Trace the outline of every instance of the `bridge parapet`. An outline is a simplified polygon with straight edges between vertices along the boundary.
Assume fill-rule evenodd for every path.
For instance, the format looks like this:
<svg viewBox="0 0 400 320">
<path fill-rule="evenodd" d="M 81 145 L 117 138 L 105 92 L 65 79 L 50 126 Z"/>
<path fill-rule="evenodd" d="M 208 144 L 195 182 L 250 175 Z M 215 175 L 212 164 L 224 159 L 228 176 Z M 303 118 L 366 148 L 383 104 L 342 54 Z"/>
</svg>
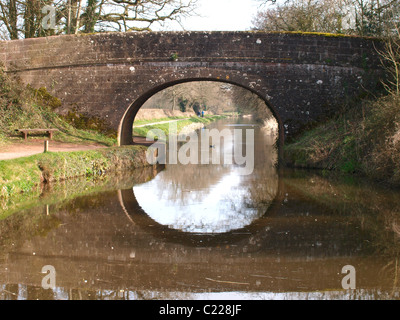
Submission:
<svg viewBox="0 0 400 320">
<path fill-rule="evenodd" d="M 23 71 L 41 68 L 77 66 L 96 64 L 120 63 L 157 62 L 171 62 L 171 56 L 176 53 L 180 61 L 191 62 L 249 62 L 306 64 L 362 68 L 368 65 L 378 64 L 379 60 L 375 53 L 374 45 L 375 41 L 371 39 L 338 35 L 325 35 L 305 33 L 274 33 L 252 32 L 154 32 L 150 33 L 102 33 L 87 35 L 67 35 L 0 42 L 0 59 L 9 71 Z"/>
</svg>

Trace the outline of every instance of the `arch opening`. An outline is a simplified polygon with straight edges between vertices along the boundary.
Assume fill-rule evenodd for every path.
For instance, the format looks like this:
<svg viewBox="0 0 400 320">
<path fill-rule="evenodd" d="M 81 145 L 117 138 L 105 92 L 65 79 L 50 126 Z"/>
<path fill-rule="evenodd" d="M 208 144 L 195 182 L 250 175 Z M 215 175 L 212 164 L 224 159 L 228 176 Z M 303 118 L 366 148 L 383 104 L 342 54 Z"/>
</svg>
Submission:
<svg viewBox="0 0 400 320">
<path fill-rule="evenodd" d="M 186 85 L 196 83 L 218 83 L 221 87 L 225 84 L 245 93 L 249 93 L 264 103 L 266 112 L 266 120 L 271 120 L 267 118 L 272 116 L 272 118 L 277 124 L 277 143 L 279 158 L 281 161 L 283 153 L 284 133 L 283 123 L 277 111 L 262 93 L 254 89 L 239 83 L 235 81 L 223 80 L 216 78 L 187 78 L 165 83 L 161 85 L 154 87 L 143 94 L 131 104 L 125 113 L 120 123 L 118 134 L 118 141 L 119 145 L 130 145 L 135 144 L 133 140 L 133 124 L 139 112 L 146 103 L 160 93 L 169 89 L 177 87 L 180 85 Z M 201 106 L 197 110 L 191 106 L 191 111 L 195 112 L 201 110 Z M 178 102 L 175 107 L 179 109 Z"/>
</svg>

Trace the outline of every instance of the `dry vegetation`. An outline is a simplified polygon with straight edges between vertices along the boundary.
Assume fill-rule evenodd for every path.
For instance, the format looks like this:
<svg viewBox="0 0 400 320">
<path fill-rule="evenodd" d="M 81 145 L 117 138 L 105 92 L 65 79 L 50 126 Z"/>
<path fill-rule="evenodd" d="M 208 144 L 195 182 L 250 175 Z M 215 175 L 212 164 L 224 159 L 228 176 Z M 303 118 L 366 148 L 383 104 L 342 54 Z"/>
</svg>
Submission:
<svg viewBox="0 0 400 320">
<path fill-rule="evenodd" d="M 62 117 L 56 114 L 53 110 L 59 106 L 61 102 L 56 98 L 52 96 L 43 88 L 36 90 L 30 87 L 26 87 L 20 82 L 18 78 L 12 78 L 0 69 L 0 145 L 12 142 L 16 134 L 15 130 L 22 128 L 56 128 L 60 132 L 56 132 L 54 138 L 59 141 L 76 142 L 83 142 L 88 140 L 109 146 L 115 145 L 116 141 L 115 136 L 106 134 L 100 130 L 103 128 L 96 123 L 92 126 L 92 130 L 86 130 L 89 127 L 79 126 L 74 123 L 76 119 L 71 119 L 67 117 Z M 85 122 L 83 118 L 79 121 Z"/>
<path fill-rule="evenodd" d="M 285 146 L 285 157 L 291 165 L 303 167 L 311 167 L 332 170 L 338 170 L 348 173 L 362 173 L 376 180 L 383 181 L 395 185 L 400 185 L 400 144 L 399 140 L 400 118 L 400 97 L 396 95 L 389 95 L 373 101 L 362 101 L 344 113 L 304 134 L 297 141 Z"/>
</svg>

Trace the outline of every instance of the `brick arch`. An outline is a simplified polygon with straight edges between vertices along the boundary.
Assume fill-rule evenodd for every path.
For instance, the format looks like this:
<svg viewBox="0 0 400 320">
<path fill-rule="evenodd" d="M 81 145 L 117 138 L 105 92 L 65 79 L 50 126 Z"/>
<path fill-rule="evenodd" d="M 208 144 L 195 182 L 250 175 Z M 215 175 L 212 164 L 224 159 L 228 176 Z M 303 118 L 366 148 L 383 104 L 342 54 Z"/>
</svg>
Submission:
<svg viewBox="0 0 400 320">
<path fill-rule="evenodd" d="M 121 120 L 118 131 L 118 141 L 119 145 L 128 145 L 133 144 L 132 135 L 133 137 L 133 131 L 132 127 L 136 116 L 141 107 L 145 104 L 146 101 L 159 92 L 178 84 L 193 82 L 205 81 L 227 83 L 244 88 L 257 95 L 261 100 L 265 102 L 266 106 L 272 113 L 278 123 L 279 133 L 279 148 L 281 152 L 284 140 L 284 129 L 282 120 L 278 112 L 266 97 L 254 87 L 262 87 L 262 83 L 259 83 L 253 87 L 252 83 L 258 83 L 251 80 L 251 78 L 241 79 L 241 82 L 237 79 L 232 80 L 230 76 L 226 76 L 223 78 L 219 75 L 212 77 L 210 73 L 208 77 L 195 77 L 191 76 L 177 80 L 170 81 L 154 87 L 145 92 L 128 107 Z M 215 70 L 209 70 L 208 72 L 215 72 Z"/>
</svg>

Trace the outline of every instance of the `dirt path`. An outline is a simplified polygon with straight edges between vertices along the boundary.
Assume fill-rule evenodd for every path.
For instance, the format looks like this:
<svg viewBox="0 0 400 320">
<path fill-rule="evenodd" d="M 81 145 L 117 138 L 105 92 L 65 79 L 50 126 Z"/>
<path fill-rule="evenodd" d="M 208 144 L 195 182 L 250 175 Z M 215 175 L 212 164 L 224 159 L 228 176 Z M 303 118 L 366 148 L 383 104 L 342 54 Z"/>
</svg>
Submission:
<svg viewBox="0 0 400 320">
<path fill-rule="evenodd" d="M 27 142 L 20 142 L 0 147 L 0 160 L 5 160 L 12 159 L 29 156 L 41 153 L 44 151 L 44 140 L 32 140 Z M 106 148 L 102 145 L 92 144 L 78 144 L 61 142 L 53 141 L 49 141 L 49 151 L 54 152 L 63 152 L 76 151 L 89 150 L 101 148 Z"/>
<path fill-rule="evenodd" d="M 41 153 L 43 153 L 44 149 L 44 140 L 36 139 L 38 140 L 29 140 L 28 142 L 22 141 L 3 146 L 0 146 L 0 160 L 6 160 L 29 156 Z M 105 145 L 93 144 L 86 144 L 70 143 L 54 141 L 49 141 L 49 151 L 54 152 L 63 152 L 76 151 L 91 150 L 101 148 L 105 148 Z M 147 142 L 146 138 L 140 137 L 134 137 L 134 143 L 149 146 L 155 142 Z M 172 120 L 152 123 L 136 126 L 136 128 L 165 123 L 177 122 L 185 119 L 176 119 Z"/>
</svg>

